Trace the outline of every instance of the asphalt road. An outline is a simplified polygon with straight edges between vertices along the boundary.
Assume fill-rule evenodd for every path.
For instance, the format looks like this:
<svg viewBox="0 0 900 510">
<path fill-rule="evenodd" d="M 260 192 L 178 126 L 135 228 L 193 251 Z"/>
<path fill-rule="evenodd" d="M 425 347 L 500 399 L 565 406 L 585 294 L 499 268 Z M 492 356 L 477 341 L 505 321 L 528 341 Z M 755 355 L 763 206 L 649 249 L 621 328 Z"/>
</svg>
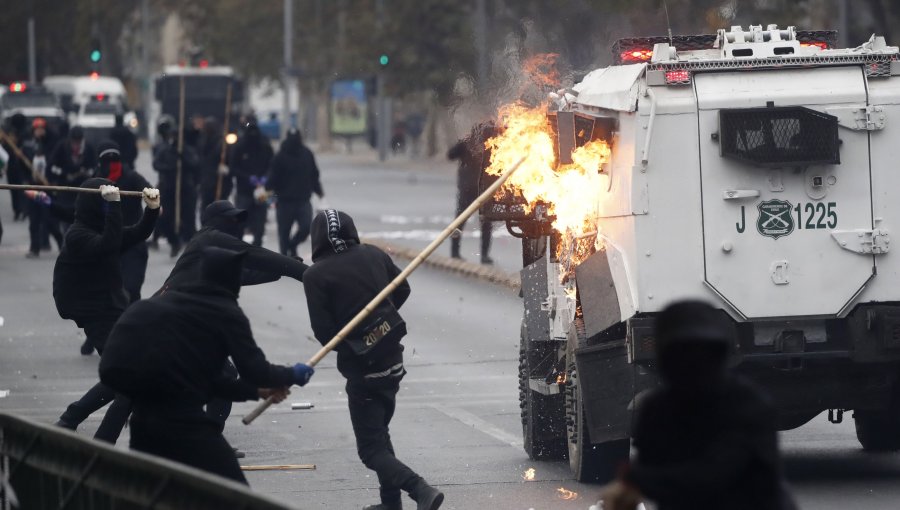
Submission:
<svg viewBox="0 0 900 510">
<path fill-rule="evenodd" d="M 494 508 L 509 509 L 589 508 L 599 489 L 573 482 L 564 463 L 529 462 L 521 447 L 516 381 L 520 300 L 511 290 L 425 267 L 411 278 L 413 295 L 403 310 L 411 331 L 405 342 L 408 376 L 404 381 L 391 431 L 398 456 L 447 494 L 446 509 Z M 357 459 L 341 379 L 330 356 L 321 363 L 312 382 L 246 428 L 239 419 L 253 404 L 237 404 L 225 432 L 229 442 L 248 453 L 242 464 L 316 463 L 317 471 L 249 473 L 251 486 L 299 508 L 354 509 L 377 501 L 377 480 Z M 54 251 L 38 260 L 25 260 L 26 224 L 12 222 L 7 192 L 0 193 L 0 213 L 6 230 L 0 256 L 0 409 L 49 423 L 96 380 L 97 356 L 81 357 L 77 350 L 83 338 L 72 322 L 61 321 L 55 311 L 50 290 Z M 453 206 L 454 169 L 446 164 L 422 165 L 403 162 L 388 166 L 368 162 L 362 157 L 328 156 L 320 158 L 328 203 L 354 214 L 363 234 L 420 248 L 449 221 Z M 822 415 L 808 425 L 782 435 L 785 460 L 792 486 L 803 509 L 897 508 L 900 497 L 900 455 L 872 456 L 860 452 L 849 416 L 842 425 L 830 425 Z M 287 280 L 242 290 L 240 302 L 253 323 L 256 338 L 273 362 L 291 363 L 308 359 L 319 348 L 311 337 L 302 289 L 297 281 Z M 157 289 L 172 266 L 166 250 L 152 253 L 145 292 Z M 494 254 L 499 266 L 514 271 L 519 257 L 515 239 L 498 237 Z M 469 260 L 477 260 L 477 239 L 469 237 L 463 243 Z M 85 423 L 79 432 L 90 436 L 101 419 L 99 413 Z M 576 491 L 580 496 L 571 502 L 558 499 L 558 487 Z M 312 410 L 290 411 L 290 402 L 312 402 Z M 525 482 L 521 475 L 530 466 L 536 469 L 535 482 Z M 272 222 L 265 244 L 275 247 Z M 127 448 L 127 429 L 118 446 Z"/>
</svg>

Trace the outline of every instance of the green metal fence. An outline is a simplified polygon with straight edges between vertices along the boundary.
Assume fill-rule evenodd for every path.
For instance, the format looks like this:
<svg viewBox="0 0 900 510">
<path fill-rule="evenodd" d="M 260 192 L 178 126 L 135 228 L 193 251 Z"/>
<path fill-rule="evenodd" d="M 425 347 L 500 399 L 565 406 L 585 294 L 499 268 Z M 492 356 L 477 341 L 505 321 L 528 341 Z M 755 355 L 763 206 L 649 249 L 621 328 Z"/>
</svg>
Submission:
<svg viewBox="0 0 900 510">
<path fill-rule="evenodd" d="M 75 433 L 0 412 L 0 510 L 12 508 L 42 510 L 47 509 L 66 510 L 197 509 L 286 510 L 290 508 L 269 498 L 253 493 L 245 486 L 175 463 L 132 451 L 117 449 L 109 445 L 79 436 Z"/>
</svg>

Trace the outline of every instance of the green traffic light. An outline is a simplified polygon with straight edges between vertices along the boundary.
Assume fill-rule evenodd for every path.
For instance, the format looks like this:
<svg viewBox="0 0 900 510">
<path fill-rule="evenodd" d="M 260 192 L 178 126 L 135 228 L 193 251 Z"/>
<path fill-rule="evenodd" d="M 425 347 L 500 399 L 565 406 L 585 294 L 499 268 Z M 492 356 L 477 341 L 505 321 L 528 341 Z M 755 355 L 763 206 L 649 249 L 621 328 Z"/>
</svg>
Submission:
<svg viewBox="0 0 900 510">
<path fill-rule="evenodd" d="M 379 61 L 380 65 L 385 66 L 389 63 L 389 59 L 388 55 L 384 54 L 382 54 L 379 59 Z"/>
<path fill-rule="evenodd" d="M 101 54 L 100 50 L 96 50 L 91 51 L 90 56 L 90 60 L 95 63 L 99 62 L 101 59 Z"/>
</svg>

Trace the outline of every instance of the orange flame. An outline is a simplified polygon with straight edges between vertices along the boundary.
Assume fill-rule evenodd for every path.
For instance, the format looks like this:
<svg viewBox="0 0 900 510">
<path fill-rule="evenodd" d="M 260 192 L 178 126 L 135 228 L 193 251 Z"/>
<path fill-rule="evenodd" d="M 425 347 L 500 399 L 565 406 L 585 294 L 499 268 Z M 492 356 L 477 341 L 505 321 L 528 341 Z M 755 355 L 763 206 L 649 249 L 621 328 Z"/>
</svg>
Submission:
<svg viewBox="0 0 900 510">
<path fill-rule="evenodd" d="M 554 136 L 546 114 L 546 106 L 529 108 L 521 104 L 513 104 L 500 108 L 498 124 L 504 127 L 503 133 L 485 142 L 485 147 L 491 151 L 490 165 L 484 170 L 490 175 L 500 175 L 526 153 L 528 158 L 506 183 L 505 190 L 523 198 L 528 204 L 529 213 L 539 202 L 547 205 L 549 215 L 554 217 L 552 227 L 562 235 L 557 256 L 565 265 L 564 277 L 592 252 L 597 231 L 598 193 L 606 176 L 600 173 L 601 165 L 610 160 L 611 152 L 608 143 L 603 140 L 592 140 L 572 152 L 572 164 L 558 165 L 554 145 Z"/>
<path fill-rule="evenodd" d="M 560 76 L 556 65 L 559 54 L 553 53 L 546 53 L 532 56 L 523 63 L 523 74 L 526 76 L 537 86 L 555 89 L 560 85 Z"/>
<path fill-rule="evenodd" d="M 578 498 L 578 493 L 561 487 L 557 489 L 559 499 L 567 500 L 574 500 Z"/>
<path fill-rule="evenodd" d="M 523 477 L 524 481 L 534 481 L 536 472 L 535 468 L 529 468 L 524 472 Z"/>
</svg>

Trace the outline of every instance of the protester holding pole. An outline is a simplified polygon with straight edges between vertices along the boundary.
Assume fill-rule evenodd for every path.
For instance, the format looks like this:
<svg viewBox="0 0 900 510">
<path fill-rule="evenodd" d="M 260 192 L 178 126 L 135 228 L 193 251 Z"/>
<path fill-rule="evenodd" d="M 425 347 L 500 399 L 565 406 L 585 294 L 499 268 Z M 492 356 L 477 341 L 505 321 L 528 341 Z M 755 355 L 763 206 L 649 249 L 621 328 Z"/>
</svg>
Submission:
<svg viewBox="0 0 900 510">
<path fill-rule="evenodd" d="M 165 115 L 160 121 L 157 130 L 159 140 L 153 150 L 153 169 L 159 173 L 159 187 L 162 199 L 163 212 L 158 227 L 159 234 L 165 237 L 169 243 L 172 257 L 177 256 L 184 243 L 188 242 L 196 230 L 196 194 L 195 179 L 200 163 L 197 151 L 191 145 L 186 145 L 179 149 L 176 143 L 177 134 L 173 119 Z M 179 211 L 179 202 L 183 206 Z"/>
</svg>

